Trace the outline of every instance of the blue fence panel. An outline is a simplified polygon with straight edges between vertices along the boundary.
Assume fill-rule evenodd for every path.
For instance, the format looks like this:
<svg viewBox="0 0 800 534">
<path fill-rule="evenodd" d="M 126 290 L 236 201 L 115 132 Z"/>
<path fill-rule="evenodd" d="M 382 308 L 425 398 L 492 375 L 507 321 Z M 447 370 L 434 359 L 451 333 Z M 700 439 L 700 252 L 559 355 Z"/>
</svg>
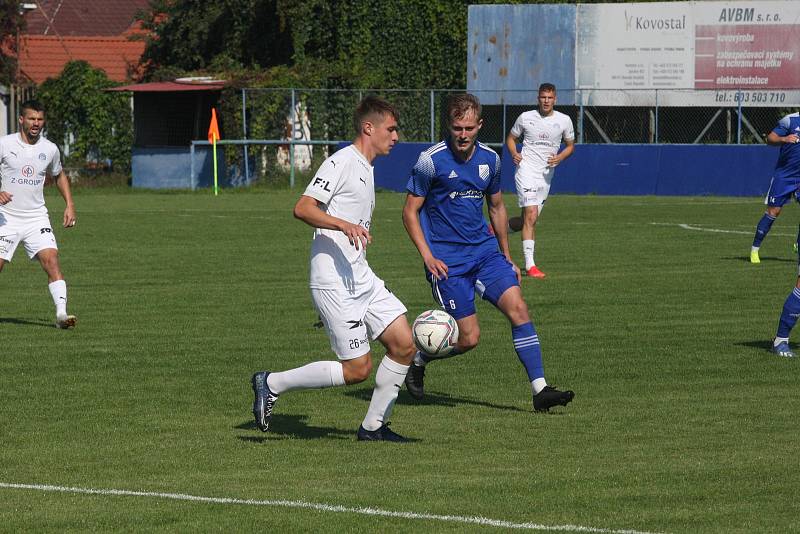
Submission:
<svg viewBox="0 0 800 534">
<path fill-rule="evenodd" d="M 132 186 L 140 188 L 163 189 L 190 189 L 194 187 L 209 187 L 213 185 L 213 156 L 211 149 L 195 151 L 194 166 L 196 178 L 196 184 L 191 183 L 191 154 L 189 148 L 150 148 L 134 147 L 132 154 Z M 220 186 L 228 186 L 228 181 L 221 178 L 227 176 L 224 151 L 218 147 L 218 171 Z"/>
<path fill-rule="evenodd" d="M 697 145 L 578 145 L 573 156 L 556 168 L 551 193 L 562 193 L 613 195 L 699 195 L 758 196 L 766 193 L 778 153 L 778 148 L 765 146 Z M 375 159 L 376 187 L 404 192 L 407 180 L 420 152 L 432 145 L 428 143 L 404 143 L 395 147 L 389 155 Z M 502 156 L 502 185 L 504 191 L 513 192 L 515 167 L 505 147 Z"/>
</svg>

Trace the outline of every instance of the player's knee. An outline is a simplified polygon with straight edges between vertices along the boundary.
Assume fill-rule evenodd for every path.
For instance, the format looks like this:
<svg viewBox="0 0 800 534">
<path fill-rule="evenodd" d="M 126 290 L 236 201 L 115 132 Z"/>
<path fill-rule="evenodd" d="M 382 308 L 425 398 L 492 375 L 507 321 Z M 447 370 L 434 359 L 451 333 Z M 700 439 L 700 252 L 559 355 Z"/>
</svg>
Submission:
<svg viewBox="0 0 800 534">
<path fill-rule="evenodd" d="M 508 316 L 512 324 L 517 325 L 526 323 L 530 321 L 530 318 L 527 306 L 524 300 L 519 299 L 519 301 L 514 303 L 508 311 Z"/>
<path fill-rule="evenodd" d="M 400 359 L 405 362 L 410 362 L 413 358 L 417 351 L 417 349 L 410 337 L 407 342 L 391 351 L 390 352 L 392 355 Z"/>
<path fill-rule="evenodd" d="M 343 371 L 346 385 L 350 385 L 360 383 L 368 379 L 372 370 L 372 364 L 371 359 L 368 354 L 368 357 L 363 359 L 364 360 L 355 365 L 345 365 Z"/>
<path fill-rule="evenodd" d="M 775 207 L 768 207 L 766 211 L 770 216 L 775 217 L 779 216 L 781 212 L 782 208 L 777 206 Z"/>
</svg>

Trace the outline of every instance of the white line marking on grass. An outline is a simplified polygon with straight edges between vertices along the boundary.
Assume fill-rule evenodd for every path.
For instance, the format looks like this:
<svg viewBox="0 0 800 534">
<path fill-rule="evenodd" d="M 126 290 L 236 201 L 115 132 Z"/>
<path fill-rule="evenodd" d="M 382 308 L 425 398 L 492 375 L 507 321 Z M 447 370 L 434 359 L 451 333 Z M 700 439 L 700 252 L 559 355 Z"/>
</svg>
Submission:
<svg viewBox="0 0 800 534">
<path fill-rule="evenodd" d="M 96 489 L 33 484 L 21 484 L 0 482 L 0 488 L 91 495 L 145 497 L 217 504 L 225 504 L 310 509 L 325 512 L 346 513 L 417 520 L 429 520 L 453 523 L 472 524 L 509 529 L 580 532 L 608 534 L 659 534 L 651 532 L 625 529 L 611 529 L 572 525 L 544 525 L 532 523 L 520 523 L 474 516 L 461 516 L 406 512 L 401 512 L 371 508 L 351 507 L 301 501 L 273 500 L 261 500 L 209 497 L 172 493 L 135 491 L 111 489 Z"/>
<path fill-rule="evenodd" d="M 754 235 L 754 230 L 749 231 L 731 230 L 712 228 L 707 228 L 681 223 L 663 223 L 651 222 L 650 225 L 661 226 L 675 226 L 687 230 L 708 232 L 715 233 L 723 233 L 747 235 Z M 796 234 L 785 234 L 774 232 L 769 235 L 773 235 L 789 237 L 794 237 Z"/>
</svg>

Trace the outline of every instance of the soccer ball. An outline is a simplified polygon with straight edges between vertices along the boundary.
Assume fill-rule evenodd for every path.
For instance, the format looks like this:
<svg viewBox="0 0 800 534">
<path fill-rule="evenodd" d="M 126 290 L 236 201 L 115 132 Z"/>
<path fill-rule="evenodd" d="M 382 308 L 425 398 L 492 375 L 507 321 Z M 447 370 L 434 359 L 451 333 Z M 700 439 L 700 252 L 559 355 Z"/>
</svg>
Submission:
<svg viewBox="0 0 800 534">
<path fill-rule="evenodd" d="M 412 328 L 412 335 L 416 347 L 427 355 L 435 357 L 443 357 L 448 355 L 452 352 L 456 345 L 459 333 L 457 324 L 454 318 L 442 310 L 427 310 L 419 315 L 414 321 Z"/>
</svg>

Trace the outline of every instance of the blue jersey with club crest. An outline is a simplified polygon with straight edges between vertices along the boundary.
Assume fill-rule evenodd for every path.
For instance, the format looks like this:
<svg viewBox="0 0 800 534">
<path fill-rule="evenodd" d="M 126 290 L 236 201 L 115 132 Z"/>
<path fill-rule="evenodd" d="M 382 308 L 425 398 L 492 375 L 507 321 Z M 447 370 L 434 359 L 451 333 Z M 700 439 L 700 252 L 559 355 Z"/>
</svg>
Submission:
<svg viewBox="0 0 800 534">
<path fill-rule="evenodd" d="M 497 240 L 490 231 L 483 212 L 485 197 L 500 192 L 500 159 L 494 149 L 477 142 L 471 158 L 464 163 L 454 155 L 448 143 L 443 141 L 420 153 L 407 184 L 407 192 L 426 199 L 420 212 L 420 221 L 423 233 L 433 255 L 448 265 L 458 265 L 498 250 Z"/>
<path fill-rule="evenodd" d="M 791 179 L 795 180 L 800 179 L 800 143 L 785 143 L 780 146 L 779 156 L 776 165 L 773 177 L 777 179 Z M 793 134 L 800 137 L 800 113 L 793 113 L 782 118 L 773 130 L 773 132 L 782 137 Z"/>
</svg>

